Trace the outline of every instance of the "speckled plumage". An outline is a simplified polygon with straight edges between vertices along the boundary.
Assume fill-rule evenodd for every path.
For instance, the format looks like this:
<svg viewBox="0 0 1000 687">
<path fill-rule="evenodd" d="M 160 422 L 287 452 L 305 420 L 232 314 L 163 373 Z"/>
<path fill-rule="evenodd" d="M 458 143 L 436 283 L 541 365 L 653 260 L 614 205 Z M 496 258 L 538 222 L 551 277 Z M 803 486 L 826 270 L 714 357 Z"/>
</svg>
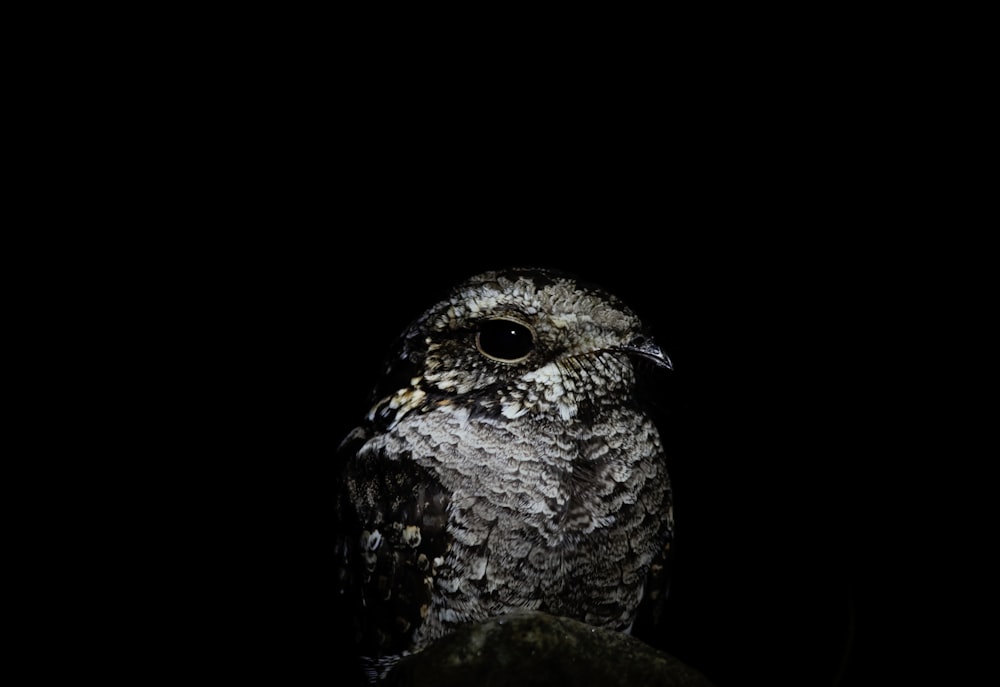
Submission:
<svg viewBox="0 0 1000 687">
<path fill-rule="evenodd" d="M 520 609 L 536 609 L 623 631 L 630 630 L 641 602 L 660 593 L 666 581 L 663 565 L 673 533 L 671 492 L 659 433 L 635 397 L 636 359 L 646 358 L 667 369 L 671 362 L 646 335 L 637 316 L 614 296 L 559 273 L 528 269 L 485 273 L 467 280 L 418 318 L 401 336 L 377 387 L 371 412 L 343 441 L 338 452 L 340 475 L 337 552 L 340 591 L 354 602 L 361 653 L 374 680 L 404 654 L 417 652 L 458 625 Z"/>
</svg>

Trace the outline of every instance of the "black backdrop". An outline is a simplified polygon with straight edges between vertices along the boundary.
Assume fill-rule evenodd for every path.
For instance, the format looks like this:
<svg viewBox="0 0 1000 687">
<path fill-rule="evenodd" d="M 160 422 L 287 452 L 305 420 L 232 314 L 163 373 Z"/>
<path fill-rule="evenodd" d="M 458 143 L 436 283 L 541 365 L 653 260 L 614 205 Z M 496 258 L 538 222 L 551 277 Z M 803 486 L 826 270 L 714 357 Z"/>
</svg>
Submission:
<svg viewBox="0 0 1000 687">
<path fill-rule="evenodd" d="M 902 683 L 901 673 L 922 675 L 941 637 L 957 627 L 938 620 L 967 573 L 952 560 L 968 521 L 941 526 L 944 496 L 965 497 L 981 466 L 955 461 L 969 455 L 944 417 L 964 394 L 931 388 L 968 356 L 965 321 L 988 322 L 988 308 L 954 314 L 984 286 L 952 275 L 988 252 L 958 230 L 982 225 L 960 213 L 984 182 L 949 152 L 982 148 L 965 130 L 974 111 L 940 84 L 958 78 L 928 33 L 868 29 L 887 58 L 865 52 L 850 30 L 810 50 L 818 26 L 802 24 L 777 43 L 738 22 L 723 34 L 715 17 L 699 32 L 678 21 L 655 39 L 628 31 L 621 55 L 602 35 L 571 31 L 581 46 L 552 45 L 552 60 L 528 54 L 513 68 L 518 42 L 490 42 L 487 60 L 467 59 L 481 34 L 465 30 L 462 47 L 414 31 L 412 48 L 391 52 L 380 20 L 352 44 L 355 24 L 341 24 L 333 42 L 325 20 L 304 38 L 301 23 L 286 31 L 219 31 L 247 44 L 196 56 L 173 88 L 149 78 L 155 98 L 107 123 L 124 151 L 110 163 L 122 182 L 108 183 L 89 166 L 109 159 L 100 134 L 80 163 L 102 192 L 52 201 L 98 229 L 74 233 L 115 269 L 80 259 L 86 280 L 107 284 L 113 319 L 125 336 L 70 330 L 58 345 L 91 336 L 123 370 L 125 392 L 115 389 L 140 435 L 127 460 L 152 471 L 132 493 L 143 499 L 157 483 L 168 500 L 151 504 L 172 545 L 161 554 L 159 531 L 138 537 L 157 549 L 137 600 L 163 608 L 169 657 L 215 657 L 219 677 L 266 676 L 280 684 L 336 684 L 348 664 L 333 603 L 329 548 L 332 450 L 362 412 L 383 352 L 397 332 L 447 285 L 478 270 L 513 264 L 547 265 L 573 271 L 618 293 L 642 315 L 677 367 L 665 391 L 677 524 L 675 577 L 665 629 L 651 641 L 703 671 L 720 686 L 831 684 L 847 654 L 842 685 Z M 883 43 L 882 34 L 915 36 L 915 49 Z M 125 229 L 100 241 L 95 236 L 116 219 Z M 943 584 L 940 569 L 959 570 L 960 583 Z M 976 368 L 966 376 L 988 393 Z"/>
</svg>

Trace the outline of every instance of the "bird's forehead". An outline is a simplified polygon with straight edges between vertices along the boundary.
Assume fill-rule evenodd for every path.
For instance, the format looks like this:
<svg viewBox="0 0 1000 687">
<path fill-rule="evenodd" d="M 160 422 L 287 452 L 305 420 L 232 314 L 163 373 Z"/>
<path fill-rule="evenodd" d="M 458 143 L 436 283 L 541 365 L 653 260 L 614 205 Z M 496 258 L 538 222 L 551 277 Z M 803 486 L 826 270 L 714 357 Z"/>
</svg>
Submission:
<svg viewBox="0 0 1000 687">
<path fill-rule="evenodd" d="M 432 329 L 445 330 L 463 326 L 467 322 L 485 317 L 508 316 L 523 316 L 539 325 L 556 327 L 596 326 L 603 329 L 624 330 L 637 327 L 638 323 L 633 313 L 614 296 L 594 287 L 582 285 L 572 278 L 541 272 L 514 273 L 488 272 L 468 280 L 456 287 L 431 321 Z"/>
</svg>

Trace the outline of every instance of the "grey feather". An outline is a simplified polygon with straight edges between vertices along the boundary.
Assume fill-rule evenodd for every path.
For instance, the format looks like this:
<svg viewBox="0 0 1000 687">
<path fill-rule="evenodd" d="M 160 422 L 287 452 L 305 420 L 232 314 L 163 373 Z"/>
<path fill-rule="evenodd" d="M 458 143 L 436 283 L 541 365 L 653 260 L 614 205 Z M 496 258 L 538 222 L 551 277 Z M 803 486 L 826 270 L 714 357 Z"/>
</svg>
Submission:
<svg viewBox="0 0 1000 687">
<path fill-rule="evenodd" d="M 432 306 L 401 335 L 368 416 L 342 443 L 338 455 L 340 473 L 338 555 L 341 591 L 355 603 L 360 649 L 375 676 L 385 673 L 400 656 L 418 651 L 460 625 L 522 609 L 537 609 L 611 629 L 629 631 L 644 597 L 656 597 L 665 586 L 664 562 L 673 536 L 672 499 L 659 431 L 636 399 L 636 355 L 669 369 L 670 360 L 647 334 L 637 316 L 614 296 L 562 274 L 544 270 L 526 269 L 484 273 L 456 286 L 445 299 Z"/>
</svg>

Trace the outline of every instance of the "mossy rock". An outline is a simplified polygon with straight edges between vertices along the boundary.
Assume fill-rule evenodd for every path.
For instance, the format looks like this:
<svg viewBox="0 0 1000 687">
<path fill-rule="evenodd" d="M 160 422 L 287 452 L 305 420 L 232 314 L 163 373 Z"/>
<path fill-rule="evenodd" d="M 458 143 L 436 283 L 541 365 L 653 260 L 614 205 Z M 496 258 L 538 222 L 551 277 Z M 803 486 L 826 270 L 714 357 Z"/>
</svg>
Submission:
<svg viewBox="0 0 1000 687">
<path fill-rule="evenodd" d="M 462 628 L 419 653 L 402 660 L 392 672 L 393 684 L 402 687 L 530 687 L 534 686 L 669 687 L 712 687 L 711 683 L 693 668 L 627 634 L 600 629 L 578 621 L 536 612 L 526 612 L 499 617 Z"/>
</svg>

